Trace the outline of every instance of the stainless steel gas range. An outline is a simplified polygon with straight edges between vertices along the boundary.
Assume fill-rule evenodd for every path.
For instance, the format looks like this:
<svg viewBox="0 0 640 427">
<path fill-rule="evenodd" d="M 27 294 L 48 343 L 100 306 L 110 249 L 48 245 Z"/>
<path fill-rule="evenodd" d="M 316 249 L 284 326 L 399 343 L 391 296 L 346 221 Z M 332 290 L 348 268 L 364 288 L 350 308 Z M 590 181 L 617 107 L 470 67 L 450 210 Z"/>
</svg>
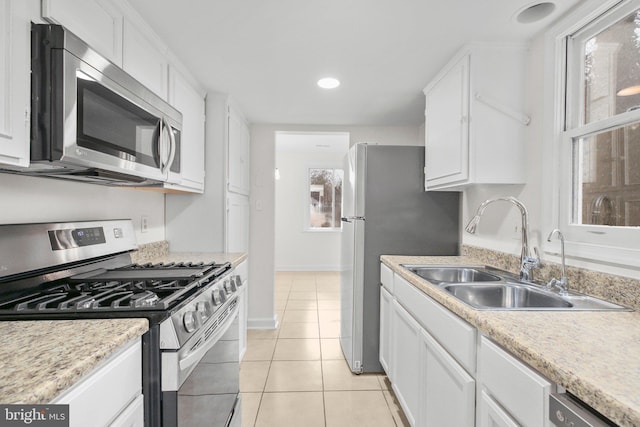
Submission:
<svg viewBox="0 0 640 427">
<path fill-rule="evenodd" d="M 239 341 L 237 291 L 242 282 L 233 272 L 230 263 L 200 263 L 136 264 L 131 263 L 131 252 L 137 249 L 134 229 L 130 220 L 112 220 L 66 223 L 0 225 L 0 320 L 13 320 L 139 317 L 149 319 L 149 330 L 143 337 L 143 391 L 145 403 L 145 426 L 240 426 L 239 377 Z"/>
</svg>

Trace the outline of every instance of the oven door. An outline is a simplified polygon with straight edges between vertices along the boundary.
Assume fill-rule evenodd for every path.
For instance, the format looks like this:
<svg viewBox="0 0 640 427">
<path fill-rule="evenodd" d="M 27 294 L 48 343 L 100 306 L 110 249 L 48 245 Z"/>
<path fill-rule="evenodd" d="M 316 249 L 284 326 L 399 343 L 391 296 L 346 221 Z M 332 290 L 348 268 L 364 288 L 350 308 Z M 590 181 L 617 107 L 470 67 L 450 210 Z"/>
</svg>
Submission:
<svg viewBox="0 0 640 427">
<path fill-rule="evenodd" d="M 163 427 L 198 427 L 202 426 L 225 427 L 240 425 L 239 376 L 239 326 L 237 306 L 235 303 L 233 309 L 220 326 L 216 327 L 210 334 L 206 333 L 195 340 L 203 340 L 195 349 L 184 351 L 194 345 L 189 342 L 171 358 L 172 352 L 165 352 L 162 359 L 163 369 Z M 164 374 L 167 364 L 176 364 L 177 377 L 165 378 Z M 171 382 L 179 386 L 177 390 L 169 390 Z"/>
</svg>

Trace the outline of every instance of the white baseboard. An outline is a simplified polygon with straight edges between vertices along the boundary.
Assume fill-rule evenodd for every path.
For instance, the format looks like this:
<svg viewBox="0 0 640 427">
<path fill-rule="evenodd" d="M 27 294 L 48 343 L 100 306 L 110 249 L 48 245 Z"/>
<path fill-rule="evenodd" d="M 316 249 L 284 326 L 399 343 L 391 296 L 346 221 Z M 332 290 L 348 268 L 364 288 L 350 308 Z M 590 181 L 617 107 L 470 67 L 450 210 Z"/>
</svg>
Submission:
<svg viewBox="0 0 640 427">
<path fill-rule="evenodd" d="M 248 329 L 276 329 L 279 323 L 278 320 L 277 315 L 274 315 L 273 318 L 248 318 L 247 325 Z"/>
</svg>

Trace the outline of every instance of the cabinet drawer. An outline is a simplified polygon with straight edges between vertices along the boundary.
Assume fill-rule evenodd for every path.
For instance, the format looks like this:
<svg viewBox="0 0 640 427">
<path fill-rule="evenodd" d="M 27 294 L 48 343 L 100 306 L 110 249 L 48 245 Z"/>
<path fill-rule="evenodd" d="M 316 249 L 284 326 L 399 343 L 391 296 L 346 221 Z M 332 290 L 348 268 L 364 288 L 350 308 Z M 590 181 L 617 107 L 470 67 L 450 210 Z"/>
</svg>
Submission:
<svg viewBox="0 0 640 427">
<path fill-rule="evenodd" d="M 77 426 L 79 427 L 91 425 L 106 425 L 114 420 L 135 398 L 141 394 L 142 380 L 142 348 L 140 338 L 125 346 L 117 355 L 111 357 L 107 362 L 90 373 L 83 379 L 62 395 L 55 399 L 52 403 L 70 405 L 70 415 L 71 427 Z"/>
<path fill-rule="evenodd" d="M 416 319 L 471 375 L 475 377 L 476 359 L 476 329 L 427 296 L 400 276 L 395 275 L 394 282 L 394 294 L 396 298 Z"/>
<path fill-rule="evenodd" d="M 393 294 L 394 291 L 393 288 L 394 273 L 389 267 L 381 263 L 380 266 L 380 277 L 381 283 L 387 291 Z"/>
<path fill-rule="evenodd" d="M 548 400 L 551 384 L 537 373 L 519 361 L 485 337 L 481 337 L 478 371 L 479 381 L 488 392 L 520 425 L 533 427 L 545 425 Z"/>
</svg>

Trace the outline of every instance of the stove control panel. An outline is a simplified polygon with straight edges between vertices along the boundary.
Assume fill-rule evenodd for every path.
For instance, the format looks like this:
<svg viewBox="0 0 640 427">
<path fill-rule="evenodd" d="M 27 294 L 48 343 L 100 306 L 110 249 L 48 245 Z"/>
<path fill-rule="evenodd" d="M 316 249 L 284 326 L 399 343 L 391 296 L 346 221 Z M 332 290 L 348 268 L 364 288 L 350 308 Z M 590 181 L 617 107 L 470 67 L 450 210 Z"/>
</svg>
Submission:
<svg viewBox="0 0 640 427">
<path fill-rule="evenodd" d="M 88 227 L 86 228 L 61 229 L 49 230 L 48 233 L 52 249 L 54 251 L 101 244 L 104 244 L 106 241 L 103 227 Z"/>
</svg>

